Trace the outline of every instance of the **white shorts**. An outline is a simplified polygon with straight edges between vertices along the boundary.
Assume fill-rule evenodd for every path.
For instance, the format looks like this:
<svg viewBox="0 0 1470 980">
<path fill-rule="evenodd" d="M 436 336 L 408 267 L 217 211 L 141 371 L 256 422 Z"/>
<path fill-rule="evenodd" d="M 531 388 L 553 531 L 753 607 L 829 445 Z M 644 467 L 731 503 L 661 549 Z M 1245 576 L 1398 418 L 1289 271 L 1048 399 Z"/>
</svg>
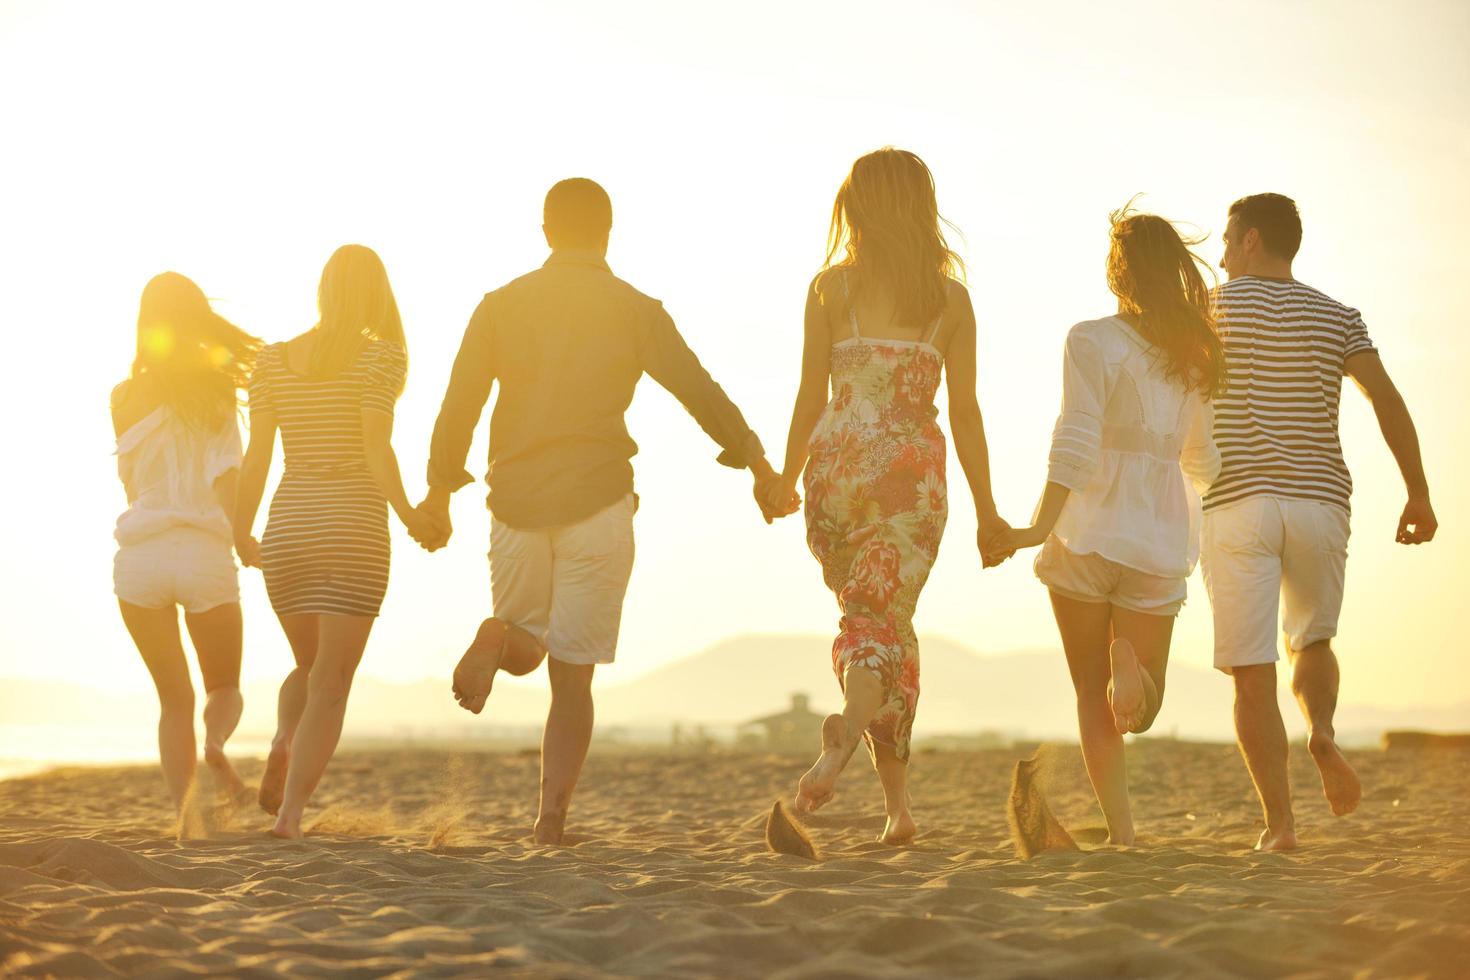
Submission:
<svg viewBox="0 0 1470 980">
<path fill-rule="evenodd" d="M 178 527 L 152 535 L 140 541 L 121 546 L 114 558 L 114 591 L 119 600 L 148 609 L 158 609 L 181 605 L 187 613 L 201 613 L 219 606 L 239 602 L 237 569 L 230 543 L 217 534 L 190 527 Z"/>
<path fill-rule="evenodd" d="M 617 503 L 576 524 L 555 528 L 528 530 L 516 529 L 492 518 L 490 559 L 494 616 L 535 634 L 555 660 L 575 665 L 608 664 L 614 662 L 622 609 L 634 558 L 633 517 L 636 505 L 631 493 Z"/>
<path fill-rule="evenodd" d="M 1258 495 L 1205 513 L 1201 551 L 1204 580 L 1212 603 L 1215 635 L 1214 666 L 1229 674 L 1234 667 L 1271 663 L 1279 659 L 1276 620 L 1280 610 L 1280 627 L 1293 651 L 1335 636 L 1343 598 L 1349 526 L 1349 513 L 1340 506 L 1323 502 Z"/>
<path fill-rule="evenodd" d="M 1184 604 L 1188 589 L 1184 578 L 1155 575 L 1120 564 L 1097 554 L 1078 555 L 1065 547 L 1054 535 L 1045 542 L 1034 564 L 1035 575 L 1052 591 L 1063 596 L 1085 602 L 1108 603 L 1134 612 L 1171 617 L 1176 616 Z"/>
</svg>

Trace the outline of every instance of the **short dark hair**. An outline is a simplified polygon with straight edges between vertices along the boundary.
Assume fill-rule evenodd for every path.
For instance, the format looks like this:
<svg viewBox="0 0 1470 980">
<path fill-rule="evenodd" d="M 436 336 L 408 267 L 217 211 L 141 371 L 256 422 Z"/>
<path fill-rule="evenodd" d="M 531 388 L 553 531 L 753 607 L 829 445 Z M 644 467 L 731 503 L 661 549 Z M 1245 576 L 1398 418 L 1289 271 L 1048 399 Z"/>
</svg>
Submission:
<svg viewBox="0 0 1470 980">
<path fill-rule="evenodd" d="M 1253 228 L 1257 230 L 1265 249 L 1274 255 L 1289 260 L 1293 259 L 1299 250 L 1302 237 L 1302 227 L 1297 205 L 1291 198 L 1275 193 L 1260 193 L 1241 198 L 1231 205 L 1228 212 L 1230 217 L 1238 217 L 1241 229 Z"/>
<path fill-rule="evenodd" d="M 584 178 L 570 178 L 558 182 L 548 192 L 545 199 L 543 220 L 546 231 L 558 243 L 574 246 L 596 247 L 606 241 L 612 225 L 612 211 L 610 199 L 606 191 L 594 181 Z"/>
</svg>

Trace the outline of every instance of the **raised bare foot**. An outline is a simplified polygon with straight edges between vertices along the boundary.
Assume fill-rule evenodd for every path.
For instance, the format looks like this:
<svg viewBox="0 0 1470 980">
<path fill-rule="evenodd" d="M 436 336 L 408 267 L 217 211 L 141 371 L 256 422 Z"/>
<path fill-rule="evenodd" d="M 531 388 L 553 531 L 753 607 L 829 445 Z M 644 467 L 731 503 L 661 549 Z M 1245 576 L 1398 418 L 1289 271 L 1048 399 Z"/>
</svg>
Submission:
<svg viewBox="0 0 1470 980">
<path fill-rule="evenodd" d="M 453 694 L 461 707 L 476 714 L 481 712 L 491 691 L 495 674 L 499 670 L 508 638 L 508 625 L 493 617 L 483 621 L 474 639 L 460 660 L 453 674 Z"/>
<path fill-rule="evenodd" d="M 1324 792 L 1334 814 L 1340 816 L 1353 812 L 1361 802 L 1362 788 L 1358 776 L 1336 745 L 1332 735 L 1322 732 L 1314 732 L 1309 736 L 1308 745 L 1309 751 L 1320 773 Z"/>
<path fill-rule="evenodd" d="M 289 750 L 286 743 L 273 743 L 267 758 L 265 770 L 262 776 L 258 794 L 259 805 L 266 812 L 274 816 L 278 813 L 283 799 L 284 785 L 289 764 Z"/>
<path fill-rule="evenodd" d="M 1278 831 L 1268 828 L 1261 833 L 1254 850 L 1263 852 L 1295 849 L 1299 845 L 1293 828 L 1288 828 Z"/>
<path fill-rule="evenodd" d="M 1108 698 L 1114 716 L 1115 728 L 1119 734 L 1126 734 L 1137 729 L 1142 723 L 1146 708 L 1146 695 L 1137 656 L 1130 641 L 1120 638 L 1113 641 L 1109 650 L 1111 678 L 1108 688 Z"/>
<path fill-rule="evenodd" d="M 535 843 L 539 845 L 560 845 L 563 839 L 566 812 L 542 814 L 538 816 L 533 829 L 533 838 Z"/>
<path fill-rule="evenodd" d="M 831 714 L 824 719 L 821 731 L 822 751 L 817 761 L 800 779 L 794 805 L 799 813 L 812 813 L 830 801 L 834 793 L 837 780 L 855 748 L 855 741 L 849 744 L 845 720 L 841 714 Z"/>
<path fill-rule="evenodd" d="M 883 832 L 879 838 L 880 842 L 895 846 L 901 846 L 910 844 L 917 831 L 917 827 L 910 813 L 906 810 L 899 814 L 887 817 Z"/>
</svg>

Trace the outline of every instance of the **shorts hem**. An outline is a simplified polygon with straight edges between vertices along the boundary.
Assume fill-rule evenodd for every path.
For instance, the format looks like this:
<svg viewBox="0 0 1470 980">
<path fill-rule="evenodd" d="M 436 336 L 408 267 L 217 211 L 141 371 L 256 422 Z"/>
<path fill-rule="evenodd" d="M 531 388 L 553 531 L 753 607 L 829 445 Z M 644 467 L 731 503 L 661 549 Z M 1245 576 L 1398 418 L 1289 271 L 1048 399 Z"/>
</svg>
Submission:
<svg viewBox="0 0 1470 980">
<path fill-rule="evenodd" d="M 578 654 L 560 655 L 548 645 L 548 656 L 564 664 L 575 666 L 604 666 L 613 664 L 615 660 L 615 653 L 603 654 Z"/>
<path fill-rule="evenodd" d="M 1234 669 L 1243 667 L 1258 666 L 1277 663 L 1281 659 L 1279 653 L 1273 651 L 1272 655 L 1268 658 L 1243 659 L 1239 662 L 1227 663 L 1222 663 L 1218 657 L 1213 664 L 1215 669 L 1227 675 L 1233 674 Z"/>
</svg>

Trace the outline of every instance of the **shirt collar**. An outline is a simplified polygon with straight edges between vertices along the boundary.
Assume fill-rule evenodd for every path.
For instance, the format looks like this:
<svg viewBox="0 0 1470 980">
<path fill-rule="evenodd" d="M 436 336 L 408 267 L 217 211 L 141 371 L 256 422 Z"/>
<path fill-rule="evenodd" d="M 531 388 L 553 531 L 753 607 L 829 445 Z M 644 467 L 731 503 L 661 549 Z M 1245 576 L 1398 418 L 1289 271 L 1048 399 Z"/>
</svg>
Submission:
<svg viewBox="0 0 1470 980">
<path fill-rule="evenodd" d="M 554 249 L 542 267 L 548 267 L 560 265 L 582 265 L 594 267 L 610 272 L 610 268 L 602 254 L 595 250 L 589 249 L 563 248 L 565 249 Z"/>
</svg>

